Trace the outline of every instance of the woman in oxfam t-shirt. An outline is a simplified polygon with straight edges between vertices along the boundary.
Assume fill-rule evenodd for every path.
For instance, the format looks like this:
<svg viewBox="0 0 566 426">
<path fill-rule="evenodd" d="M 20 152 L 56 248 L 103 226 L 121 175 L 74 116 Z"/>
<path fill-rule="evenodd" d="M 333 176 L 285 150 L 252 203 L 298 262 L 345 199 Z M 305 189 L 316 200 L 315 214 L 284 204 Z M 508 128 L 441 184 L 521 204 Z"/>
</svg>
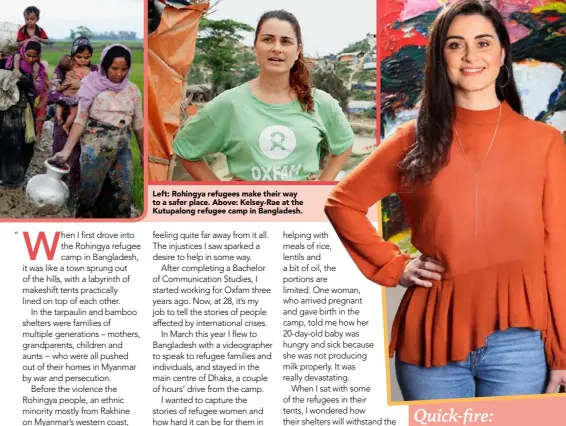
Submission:
<svg viewBox="0 0 566 426">
<path fill-rule="evenodd" d="M 207 155 L 220 152 L 226 155 L 231 176 L 234 180 L 263 181 L 334 180 L 350 155 L 354 138 L 353 132 L 337 101 L 323 91 L 311 88 L 309 81 L 309 72 L 302 53 L 301 29 L 297 20 L 290 12 L 280 10 L 263 13 L 256 28 L 254 45 L 260 72 L 257 78 L 238 87 L 224 92 L 209 103 L 177 134 L 173 146 L 183 165 L 195 180 L 206 181 L 219 180 L 203 158 Z M 321 145 L 326 140 L 331 155 L 324 168 L 320 170 Z"/>
</svg>

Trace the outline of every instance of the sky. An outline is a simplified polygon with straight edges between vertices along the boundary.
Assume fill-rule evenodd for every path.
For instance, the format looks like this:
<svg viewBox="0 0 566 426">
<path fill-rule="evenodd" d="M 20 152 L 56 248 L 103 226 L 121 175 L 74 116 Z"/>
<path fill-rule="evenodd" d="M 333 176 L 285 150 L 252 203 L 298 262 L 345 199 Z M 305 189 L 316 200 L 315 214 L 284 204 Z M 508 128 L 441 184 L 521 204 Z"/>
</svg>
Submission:
<svg viewBox="0 0 566 426">
<path fill-rule="evenodd" d="M 85 26 L 96 32 L 117 31 L 121 30 L 128 31 L 136 31 L 138 39 L 143 37 L 144 23 L 144 6 L 145 0 L 94 0 L 90 1 L 80 0 L 28 0 L 24 2 L 18 1 L 2 1 L 0 20 L 24 25 L 23 11 L 28 6 L 34 5 L 40 9 L 40 19 L 38 23 L 46 32 L 51 39 L 68 38 L 71 30 L 81 25 Z"/>
<path fill-rule="evenodd" d="M 263 12 L 276 9 L 284 9 L 294 14 L 297 18 L 301 26 L 303 38 L 304 51 L 307 56 L 323 56 L 330 53 L 337 53 L 345 48 L 351 43 L 364 39 L 367 33 L 376 34 L 376 0 L 343 0 L 339 1 L 325 0 L 221 0 L 216 7 L 214 12 L 208 17 L 212 19 L 231 19 L 246 23 L 255 28 L 258 20 Z M 253 34 L 250 33 L 243 42 L 248 45 L 253 45 Z"/>
<path fill-rule="evenodd" d="M 322 0 L 220 0 L 214 13 L 209 16 L 213 19 L 231 19 L 246 23 L 255 28 L 256 23 L 263 12 L 270 10 L 283 8 L 297 16 L 302 29 L 305 55 L 313 56 L 323 56 L 329 53 L 336 53 L 346 47 L 350 43 L 364 39 L 366 34 L 376 32 L 376 0 L 344 0 L 340 1 Z M 0 20 L 23 25 L 23 11 L 27 5 L 36 5 L 40 10 L 40 18 L 39 25 L 43 27 L 50 38 L 67 38 L 71 30 L 83 24 L 95 32 L 102 32 L 116 30 L 136 31 L 138 37 L 142 37 L 145 24 L 144 15 L 144 0 L 30 0 L 29 2 L 9 1 L 2 1 Z M 254 36 L 250 33 L 245 39 L 244 44 L 252 45 Z"/>
</svg>

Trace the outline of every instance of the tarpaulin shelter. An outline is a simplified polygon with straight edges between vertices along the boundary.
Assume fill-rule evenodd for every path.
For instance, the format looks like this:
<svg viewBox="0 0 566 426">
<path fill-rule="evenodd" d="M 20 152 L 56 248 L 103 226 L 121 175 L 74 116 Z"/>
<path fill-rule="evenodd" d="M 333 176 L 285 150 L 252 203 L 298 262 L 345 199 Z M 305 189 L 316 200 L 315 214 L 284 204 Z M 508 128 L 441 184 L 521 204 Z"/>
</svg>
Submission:
<svg viewBox="0 0 566 426">
<path fill-rule="evenodd" d="M 148 36 L 148 111 L 149 120 L 148 143 L 149 148 L 148 157 L 148 163 L 149 181 L 162 181 L 171 180 L 175 159 L 172 147 L 172 140 L 180 125 L 181 100 L 184 96 L 183 89 L 184 81 L 190 65 L 194 59 L 199 23 L 202 16 L 209 8 L 209 2 L 190 2 L 198 3 L 180 7 L 171 5 L 165 0 L 165 5 L 158 28 Z"/>
</svg>

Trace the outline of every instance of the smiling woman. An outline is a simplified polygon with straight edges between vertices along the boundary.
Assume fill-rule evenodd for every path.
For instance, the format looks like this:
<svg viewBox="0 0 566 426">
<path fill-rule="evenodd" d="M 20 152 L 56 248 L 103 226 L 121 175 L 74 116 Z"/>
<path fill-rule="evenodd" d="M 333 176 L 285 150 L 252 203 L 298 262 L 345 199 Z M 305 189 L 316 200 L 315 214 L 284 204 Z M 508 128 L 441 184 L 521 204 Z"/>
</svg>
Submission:
<svg viewBox="0 0 566 426">
<path fill-rule="evenodd" d="M 309 72 L 303 53 L 301 29 L 295 16 L 283 9 L 262 14 L 255 32 L 254 47 L 260 75 L 255 79 L 225 92 L 206 105 L 176 136 L 173 147 L 181 162 L 195 180 L 210 181 L 219 180 L 207 163 L 204 157 L 210 154 L 222 153 L 226 156 L 232 180 L 263 181 L 334 180 L 350 155 L 354 138 L 352 130 L 337 101 L 327 93 L 311 87 L 309 81 Z M 326 166 L 320 171 L 321 148 L 323 143 L 328 143 L 331 154 Z"/>
<path fill-rule="evenodd" d="M 397 379 L 405 400 L 479 397 L 553 392 L 559 384 L 566 384 L 566 263 L 566 225 L 566 148 L 558 129 L 524 117 L 511 66 L 511 42 L 501 14 L 489 3 L 481 0 L 457 0 L 443 9 L 434 22 L 426 54 L 425 76 L 418 119 L 402 126 L 336 187 L 327 201 L 326 212 L 349 253 L 367 278 L 385 286 L 407 288 L 391 329 L 390 355 L 395 357 Z M 369 206 L 396 192 L 407 211 L 412 233 L 412 244 L 423 255 L 411 257 L 390 241 L 384 241 L 366 217 Z"/>
<path fill-rule="evenodd" d="M 452 85 L 456 87 L 459 94 L 489 90 L 491 94 L 495 92 L 492 86 L 504 63 L 505 53 L 501 49 L 500 43 L 494 35 L 490 34 L 491 24 L 485 17 L 477 16 L 459 16 L 455 18 L 451 26 L 445 45 L 445 56 L 449 79 Z M 488 32 L 476 35 L 476 31 L 481 31 L 483 26 Z M 467 78 L 473 76 L 473 79 Z"/>
<path fill-rule="evenodd" d="M 446 38 L 444 50 L 444 56 L 447 67 L 448 78 L 455 90 L 455 103 L 464 107 L 467 103 L 473 103 L 476 97 L 482 102 L 485 109 L 498 105 L 499 101 L 496 96 L 495 85 L 496 80 L 505 65 L 505 53 L 489 19 L 478 15 L 460 15 L 453 20 Z"/>
</svg>

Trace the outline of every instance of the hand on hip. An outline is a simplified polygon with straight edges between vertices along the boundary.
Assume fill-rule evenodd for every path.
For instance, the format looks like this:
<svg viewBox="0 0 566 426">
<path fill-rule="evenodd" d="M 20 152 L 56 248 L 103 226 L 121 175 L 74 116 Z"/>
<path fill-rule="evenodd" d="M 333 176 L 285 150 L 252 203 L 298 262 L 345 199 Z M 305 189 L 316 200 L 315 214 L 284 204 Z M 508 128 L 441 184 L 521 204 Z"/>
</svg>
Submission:
<svg viewBox="0 0 566 426">
<path fill-rule="evenodd" d="M 409 261 L 406 265 L 400 280 L 399 284 L 404 287 L 408 288 L 416 285 L 427 288 L 432 286 L 431 280 L 442 280 L 442 274 L 445 270 L 442 264 L 439 260 L 422 255 Z"/>
</svg>

